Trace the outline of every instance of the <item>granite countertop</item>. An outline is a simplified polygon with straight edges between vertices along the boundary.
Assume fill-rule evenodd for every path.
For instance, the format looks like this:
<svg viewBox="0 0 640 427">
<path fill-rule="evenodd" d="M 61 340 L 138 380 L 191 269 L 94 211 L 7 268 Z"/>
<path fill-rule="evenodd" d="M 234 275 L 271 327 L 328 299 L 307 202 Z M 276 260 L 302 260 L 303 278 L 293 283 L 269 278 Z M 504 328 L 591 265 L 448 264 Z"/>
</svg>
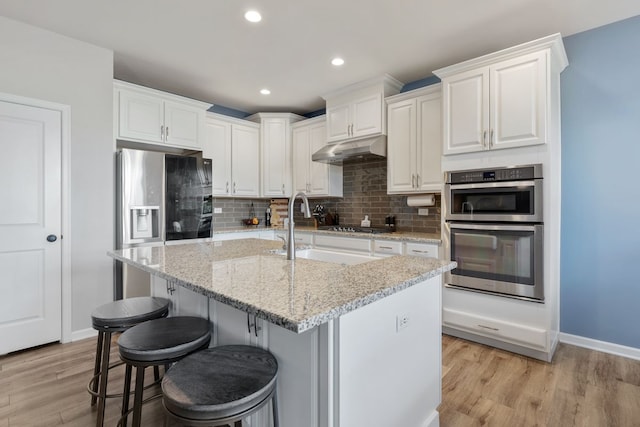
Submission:
<svg viewBox="0 0 640 427">
<path fill-rule="evenodd" d="M 295 262 L 286 260 L 285 256 L 269 252 L 282 248 L 281 242 L 257 239 L 242 239 L 218 242 L 206 242 L 177 245 L 126 249 L 108 252 L 110 256 L 175 283 L 295 332 L 300 333 L 425 280 L 455 268 L 456 262 L 408 256 L 395 256 L 355 265 L 344 265 L 298 258 Z"/>
<path fill-rule="evenodd" d="M 374 240 L 396 240 L 408 242 L 423 243 L 428 243 L 442 245 L 441 234 L 433 233 L 413 232 L 397 231 L 389 233 L 381 233 L 377 234 L 369 233 L 360 233 L 338 232 L 326 230 L 319 230 L 313 227 L 297 226 L 296 224 L 295 231 L 316 234 L 334 235 L 339 236 L 356 238 Z M 276 231 L 287 232 L 286 228 L 270 228 L 262 226 L 260 227 L 242 227 L 230 229 L 214 230 L 213 234 L 236 233 L 256 231 L 269 231 L 274 230 Z"/>
</svg>

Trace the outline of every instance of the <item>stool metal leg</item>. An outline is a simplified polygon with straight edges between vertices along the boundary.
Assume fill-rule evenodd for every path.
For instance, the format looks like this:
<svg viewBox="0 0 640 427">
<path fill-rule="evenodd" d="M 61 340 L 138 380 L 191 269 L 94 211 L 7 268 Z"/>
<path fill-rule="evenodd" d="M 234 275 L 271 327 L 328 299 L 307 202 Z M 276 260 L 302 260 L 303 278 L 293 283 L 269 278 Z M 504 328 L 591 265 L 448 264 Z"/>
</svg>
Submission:
<svg viewBox="0 0 640 427">
<path fill-rule="evenodd" d="M 134 396 L 133 417 L 133 427 L 140 427 L 141 423 L 141 417 L 143 394 L 144 382 L 145 366 L 137 366 L 136 369 L 136 380 Z"/>
<path fill-rule="evenodd" d="M 272 397 L 272 401 L 273 423 L 273 427 L 279 427 L 279 417 L 278 413 L 277 396 L 277 386 L 274 390 Z"/>
<path fill-rule="evenodd" d="M 130 388 L 131 380 L 132 366 L 126 363 L 125 372 L 124 385 L 122 405 L 122 410 L 121 415 L 124 417 L 122 421 L 122 426 L 125 427 L 127 426 L 127 419 L 126 415 L 129 409 L 129 402 Z"/>
<path fill-rule="evenodd" d="M 160 380 L 160 375 L 159 366 L 155 365 L 157 366 L 154 366 L 154 381 L 156 381 L 156 382 Z"/>
<path fill-rule="evenodd" d="M 107 387 L 109 367 L 109 360 L 111 340 L 111 332 L 105 332 L 103 337 L 101 363 L 99 382 L 99 397 L 98 402 L 97 427 L 102 427 L 104 423 Z"/>
<path fill-rule="evenodd" d="M 95 393 L 97 393 L 99 385 L 99 379 L 97 376 L 100 371 L 101 363 L 102 350 L 104 334 L 102 331 L 99 331 L 98 335 L 95 360 L 93 376 L 94 380 L 91 389 Z M 97 395 L 92 395 L 91 400 L 91 406 L 95 406 L 97 399 Z"/>
</svg>

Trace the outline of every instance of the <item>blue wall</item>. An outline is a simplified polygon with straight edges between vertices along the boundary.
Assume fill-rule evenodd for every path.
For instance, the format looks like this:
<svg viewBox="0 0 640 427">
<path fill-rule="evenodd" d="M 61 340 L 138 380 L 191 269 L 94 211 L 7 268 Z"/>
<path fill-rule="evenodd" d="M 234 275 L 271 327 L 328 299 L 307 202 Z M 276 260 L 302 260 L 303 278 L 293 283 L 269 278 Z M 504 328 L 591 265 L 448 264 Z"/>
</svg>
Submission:
<svg viewBox="0 0 640 427">
<path fill-rule="evenodd" d="M 561 331 L 594 339 L 640 348 L 640 50 L 640 16 L 564 38 L 564 42 L 570 64 L 562 74 L 562 176 Z"/>
</svg>

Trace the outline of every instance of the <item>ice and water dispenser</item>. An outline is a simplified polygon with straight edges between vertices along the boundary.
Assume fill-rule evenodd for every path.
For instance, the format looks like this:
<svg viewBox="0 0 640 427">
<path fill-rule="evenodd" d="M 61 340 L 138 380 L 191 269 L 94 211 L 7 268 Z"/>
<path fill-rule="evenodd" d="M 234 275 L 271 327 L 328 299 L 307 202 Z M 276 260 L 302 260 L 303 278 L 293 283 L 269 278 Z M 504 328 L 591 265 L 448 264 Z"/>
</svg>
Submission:
<svg viewBox="0 0 640 427">
<path fill-rule="evenodd" d="M 160 237 L 159 216 L 160 206 L 130 206 L 131 224 L 131 239 L 143 239 L 156 238 Z"/>
</svg>

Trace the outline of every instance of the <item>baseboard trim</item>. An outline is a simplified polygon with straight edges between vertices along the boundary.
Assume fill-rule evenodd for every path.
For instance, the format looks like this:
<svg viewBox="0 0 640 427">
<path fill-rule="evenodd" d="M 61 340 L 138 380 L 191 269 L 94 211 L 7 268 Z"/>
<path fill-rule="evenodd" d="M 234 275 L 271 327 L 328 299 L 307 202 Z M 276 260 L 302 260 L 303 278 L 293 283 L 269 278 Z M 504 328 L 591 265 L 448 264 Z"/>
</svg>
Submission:
<svg viewBox="0 0 640 427">
<path fill-rule="evenodd" d="M 560 332 L 559 337 L 560 342 L 586 348 L 602 352 L 624 357 L 636 360 L 640 360 L 640 349 L 597 340 Z"/>
<path fill-rule="evenodd" d="M 75 331 L 73 331 L 71 335 L 71 342 L 79 341 L 80 340 L 90 338 L 97 336 L 97 331 L 92 328 L 88 328 L 86 329 Z"/>
</svg>

